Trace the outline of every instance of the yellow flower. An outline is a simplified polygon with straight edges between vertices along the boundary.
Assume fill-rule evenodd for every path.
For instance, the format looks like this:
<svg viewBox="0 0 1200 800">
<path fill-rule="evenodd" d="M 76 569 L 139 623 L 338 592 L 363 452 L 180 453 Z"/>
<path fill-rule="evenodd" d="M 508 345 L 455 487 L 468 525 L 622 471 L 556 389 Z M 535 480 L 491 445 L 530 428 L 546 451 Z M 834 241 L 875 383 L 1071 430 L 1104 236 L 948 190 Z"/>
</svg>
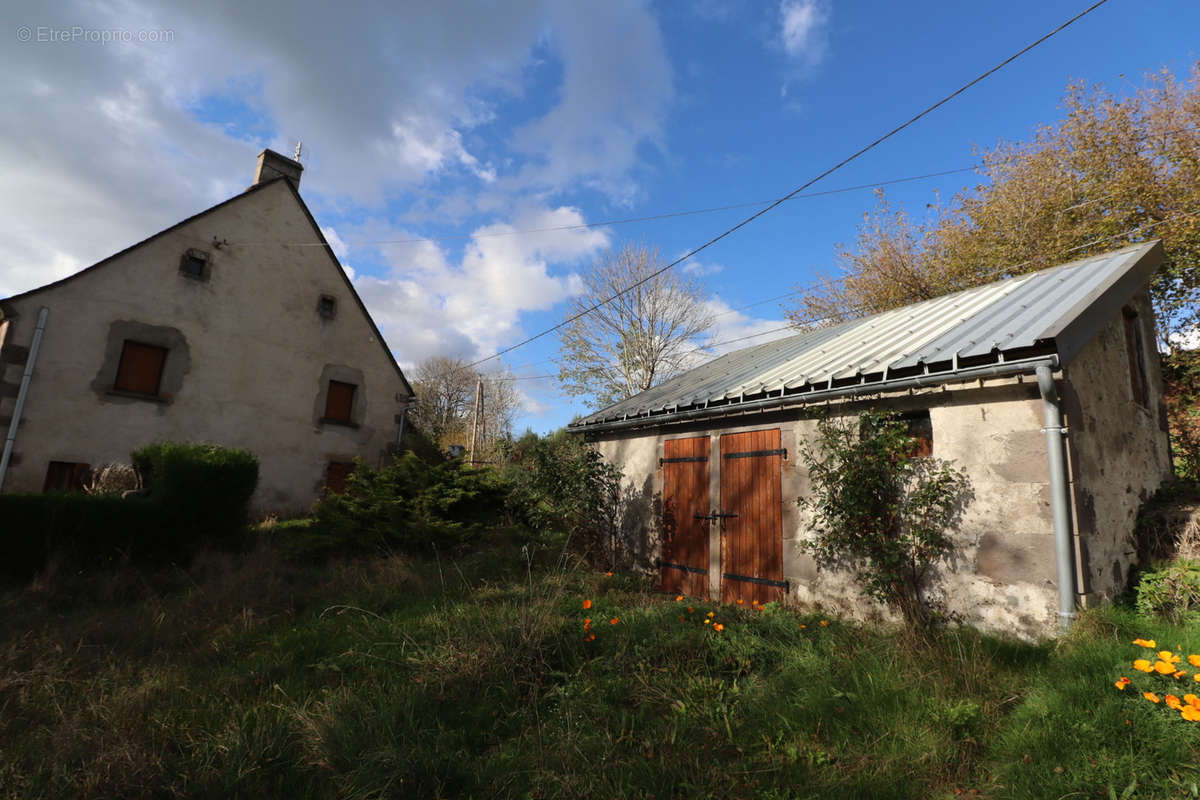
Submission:
<svg viewBox="0 0 1200 800">
<path fill-rule="evenodd" d="M 1172 677 L 1176 679 L 1182 678 L 1183 676 L 1187 674 L 1185 670 L 1180 670 L 1173 673 Z"/>
<path fill-rule="evenodd" d="M 1144 698 L 1156 704 L 1160 702 L 1160 698 L 1156 694 L 1152 692 L 1144 692 L 1143 695 Z"/>
<path fill-rule="evenodd" d="M 1172 651 L 1166 650 L 1158 652 L 1158 658 L 1171 664 L 1177 663 L 1181 660 L 1179 656 L 1175 655 Z"/>
<path fill-rule="evenodd" d="M 1200 699 L 1195 694 L 1189 693 L 1183 696 L 1183 701 L 1191 705 L 1195 705 L 1200 704 Z"/>
<path fill-rule="evenodd" d="M 1200 721 L 1200 709 L 1193 706 L 1186 706 L 1181 711 L 1181 716 L 1184 720 L 1193 721 Z"/>
<path fill-rule="evenodd" d="M 708 625 L 709 624 L 711 623 L 711 619 L 706 618 L 705 620 L 704 618 L 704 624 Z"/>
<path fill-rule="evenodd" d="M 708 618 L 712 618 L 715 616 L 715 612 L 711 611 L 706 613 Z"/>
<path fill-rule="evenodd" d="M 1132 641 L 1133 644 L 1147 648 L 1152 649 L 1156 648 L 1157 645 L 1155 640 L 1148 640 L 1139 638 Z"/>
<path fill-rule="evenodd" d="M 1138 670 L 1144 672 L 1152 672 L 1154 669 L 1153 665 L 1146 659 L 1138 659 L 1133 662 L 1133 667 Z"/>
<path fill-rule="evenodd" d="M 1155 662 L 1154 667 L 1155 671 L 1161 674 L 1171 674 L 1176 671 L 1174 667 L 1170 662 L 1160 660 Z"/>
<path fill-rule="evenodd" d="M 1188 660 L 1191 665 L 1194 666 L 1200 667 L 1200 655 L 1194 654 L 1188 655 Z"/>
<path fill-rule="evenodd" d="M 1178 697 L 1171 694 L 1167 694 L 1164 699 L 1167 706 L 1178 711 L 1182 709 L 1182 704 Z"/>
</svg>

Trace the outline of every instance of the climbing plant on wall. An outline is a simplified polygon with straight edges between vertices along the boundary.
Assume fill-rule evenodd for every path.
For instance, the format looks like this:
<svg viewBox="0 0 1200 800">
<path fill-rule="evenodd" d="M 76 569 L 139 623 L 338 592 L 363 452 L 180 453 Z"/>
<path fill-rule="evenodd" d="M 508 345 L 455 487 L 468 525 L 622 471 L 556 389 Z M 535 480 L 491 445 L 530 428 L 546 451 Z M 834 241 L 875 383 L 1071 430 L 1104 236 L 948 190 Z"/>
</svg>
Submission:
<svg viewBox="0 0 1200 800">
<path fill-rule="evenodd" d="M 812 496 L 799 499 L 797 504 L 811 512 L 812 539 L 803 546 L 824 566 L 852 570 L 868 595 L 897 609 L 910 626 L 925 629 L 937 619 L 925 596 L 926 583 L 935 564 L 953 550 L 951 535 L 973 495 L 967 475 L 944 460 L 917 455 L 916 440 L 909 435 L 905 421 L 872 410 L 855 417 L 820 419 L 817 437 L 799 451 L 812 479 Z"/>
</svg>

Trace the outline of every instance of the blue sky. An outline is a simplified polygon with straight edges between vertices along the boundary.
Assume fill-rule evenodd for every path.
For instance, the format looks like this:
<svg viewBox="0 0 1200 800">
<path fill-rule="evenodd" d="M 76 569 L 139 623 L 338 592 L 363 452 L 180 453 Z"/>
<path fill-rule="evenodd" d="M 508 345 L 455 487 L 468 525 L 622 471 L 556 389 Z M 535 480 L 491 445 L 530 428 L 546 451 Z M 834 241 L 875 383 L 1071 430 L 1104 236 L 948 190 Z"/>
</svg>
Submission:
<svg viewBox="0 0 1200 800">
<path fill-rule="evenodd" d="M 610 2 L 404 3 L 213 2 L 197 7 L 120 0 L 105 3 L 65 2 L 50 11 L 13 3 L 3 15 L 11 39 L 0 50 L 6 113 L 0 121 L 0 197 L 9 233 L 0 244 L 0 297 L 64 276 L 245 188 L 258 151 L 269 146 L 287 153 L 303 138 L 305 172 L 301 190 L 404 366 L 435 354 L 479 359 L 560 321 L 580 273 L 601 250 L 631 241 L 649 243 L 671 260 L 746 217 L 754 208 L 537 234 L 522 231 L 771 200 L 796 187 L 1083 9 L 1085 2 L 834 2 L 830 0 Z M 1183 79 L 1200 56 L 1200 5 L 1192 0 L 1112 1 L 930 116 L 813 187 L 818 191 L 973 166 L 976 148 L 1029 137 L 1038 124 L 1058 119 L 1062 92 L 1073 78 L 1133 92 L 1147 72 L 1166 67 Z M 704 279 L 719 323 L 718 341 L 781 327 L 780 300 L 757 304 L 833 270 L 837 243 L 849 241 L 875 197 L 868 189 L 792 201 L 701 254 L 690 268 Z M 554 379 L 519 380 L 523 403 L 517 426 L 550 431 L 587 407 L 562 395 Z M 964 173 L 886 187 L 889 200 L 919 215 L 939 190 L 946 199 L 975 179 Z M 551 335 L 505 357 L 502 365 L 521 378 L 552 373 L 556 342 Z M 85 31 L 69 41 L 46 42 L 52 31 Z"/>
</svg>

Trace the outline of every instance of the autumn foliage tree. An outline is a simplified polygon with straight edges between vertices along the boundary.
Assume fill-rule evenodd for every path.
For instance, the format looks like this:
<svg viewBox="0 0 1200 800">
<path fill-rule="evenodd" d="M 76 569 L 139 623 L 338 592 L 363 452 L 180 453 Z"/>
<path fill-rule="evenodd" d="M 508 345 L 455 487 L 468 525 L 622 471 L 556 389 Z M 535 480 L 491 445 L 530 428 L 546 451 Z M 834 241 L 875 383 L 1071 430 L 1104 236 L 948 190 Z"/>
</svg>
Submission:
<svg viewBox="0 0 1200 800">
<path fill-rule="evenodd" d="M 799 327 L 819 326 L 892 308 L 1013 275 L 1034 271 L 1134 242 L 1162 238 L 1167 260 L 1150 289 L 1159 323 L 1160 349 L 1173 353 L 1195 337 L 1200 294 L 1200 62 L 1183 83 L 1166 71 L 1148 76 L 1144 87 L 1129 96 L 1121 97 L 1103 88 L 1071 84 L 1064 99 L 1065 118 L 1039 128 L 1030 141 L 1005 143 L 981 154 L 980 182 L 944 203 L 936 200 L 925 217 L 913 220 L 903 209 L 894 209 L 881 194 L 877 208 L 865 216 L 856 245 L 839 249 L 840 274 L 824 280 L 787 313 Z"/>
</svg>

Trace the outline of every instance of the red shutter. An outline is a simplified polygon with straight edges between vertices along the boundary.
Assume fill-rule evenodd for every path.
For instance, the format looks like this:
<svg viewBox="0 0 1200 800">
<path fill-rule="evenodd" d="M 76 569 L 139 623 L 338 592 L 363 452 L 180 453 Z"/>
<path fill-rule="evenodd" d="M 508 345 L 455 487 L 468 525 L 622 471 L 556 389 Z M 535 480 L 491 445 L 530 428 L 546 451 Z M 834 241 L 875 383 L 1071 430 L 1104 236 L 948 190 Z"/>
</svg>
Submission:
<svg viewBox="0 0 1200 800">
<path fill-rule="evenodd" d="M 125 340 L 114 386 L 115 390 L 154 396 L 158 395 L 163 368 L 167 352 L 166 348 Z"/>
<path fill-rule="evenodd" d="M 352 384 L 331 380 L 328 387 L 326 408 L 324 417 L 328 420 L 343 422 L 351 422 L 354 396 L 356 386 Z"/>
</svg>

